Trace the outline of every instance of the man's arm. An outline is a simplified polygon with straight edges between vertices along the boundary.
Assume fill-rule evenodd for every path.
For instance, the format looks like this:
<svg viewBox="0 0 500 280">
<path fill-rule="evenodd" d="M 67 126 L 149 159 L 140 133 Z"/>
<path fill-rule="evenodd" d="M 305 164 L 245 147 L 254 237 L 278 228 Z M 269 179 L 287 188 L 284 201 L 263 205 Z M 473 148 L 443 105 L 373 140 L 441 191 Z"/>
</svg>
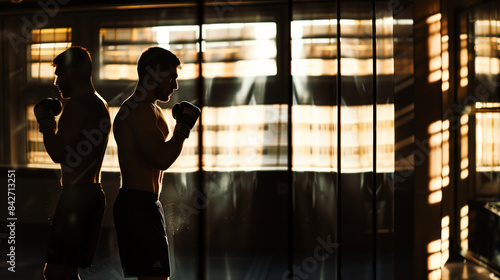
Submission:
<svg viewBox="0 0 500 280">
<path fill-rule="evenodd" d="M 157 125 L 157 116 L 151 106 L 140 106 L 135 108 L 133 113 L 130 117 L 134 138 L 138 146 L 140 152 L 153 168 L 160 170 L 166 170 L 173 164 L 180 154 L 186 137 L 179 134 L 175 134 L 166 142 L 163 134 Z"/>
<path fill-rule="evenodd" d="M 43 133 L 43 139 L 46 150 L 52 160 L 56 163 L 65 163 L 68 151 L 67 148 L 75 146 L 75 142 L 82 141 L 81 136 L 82 129 L 85 127 L 86 115 L 90 113 L 80 104 L 75 102 L 69 101 L 63 111 L 57 126 L 58 127 L 57 132 L 53 130 L 48 130 Z"/>
</svg>

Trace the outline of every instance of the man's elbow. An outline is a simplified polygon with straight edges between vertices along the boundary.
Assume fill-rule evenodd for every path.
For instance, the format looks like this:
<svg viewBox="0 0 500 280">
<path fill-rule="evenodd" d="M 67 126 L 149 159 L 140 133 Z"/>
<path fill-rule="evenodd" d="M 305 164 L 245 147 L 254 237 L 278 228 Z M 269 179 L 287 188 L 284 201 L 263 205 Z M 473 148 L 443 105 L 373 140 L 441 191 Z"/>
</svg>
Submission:
<svg viewBox="0 0 500 280">
<path fill-rule="evenodd" d="M 63 163 L 65 160 L 66 154 L 65 152 L 58 149 L 51 148 L 50 146 L 48 149 L 46 145 L 46 150 L 48 154 L 54 163 Z"/>
<path fill-rule="evenodd" d="M 47 153 L 50 157 L 54 163 L 60 163 L 64 162 L 64 158 L 66 157 L 66 151 L 60 148 L 60 147 L 64 145 L 60 145 L 57 141 L 55 141 L 54 135 L 46 134 L 44 134 L 44 143 L 45 149 Z"/>
<path fill-rule="evenodd" d="M 154 165 L 153 166 L 154 168 L 160 170 L 166 170 L 174 163 L 169 161 L 163 160 L 158 162 Z"/>
<path fill-rule="evenodd" d="M 176 154 L 170 154 L 167 156 L 163 156 L 159 158 L 158 157 L 155 164 L 153 164 L 153 166 L 154 168 L 160 170 L 166 170 L 172 166 L 172 165 L 178 157 L 180 155 Z"/>
<path fill-rule="evenodd" d="M 54 163 L 60 164 L 60 163 L 64 161 L 63 158 L 65 156 L 61 155 L 49 154 L 49 155 Z"/>
<path fill-rule="evenodd" d="M 152 159 L 152 164 L 155 169 L 162 170 L 167 170 L 177 159 L 180 155 L 182 150 L 182 140 L 179 146 L 177 142 L 172 145 L 172 140 L 168 141 L 161 149 L 154 149 L 159 152 L 152 155 L 153 161 Z"/>
</svg>

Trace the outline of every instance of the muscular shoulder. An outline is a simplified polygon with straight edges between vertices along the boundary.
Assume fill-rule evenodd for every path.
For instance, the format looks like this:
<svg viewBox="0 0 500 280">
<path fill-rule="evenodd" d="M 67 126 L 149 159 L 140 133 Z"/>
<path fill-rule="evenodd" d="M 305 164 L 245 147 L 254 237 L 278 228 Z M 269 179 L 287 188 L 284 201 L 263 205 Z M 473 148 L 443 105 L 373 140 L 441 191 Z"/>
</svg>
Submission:
<svg viewBox="0 0 500 280">
<path fill-rule="evenodd" d="M 64 135 L 68 138 L 76 137 L 80 137 L 83 131 L 91 131 L 98 129 L 107 135 L 109 133 L 111 124 L 107 105 L 103 100 L 95 98 L 97 100 L 90 100 L 90 96 L 84 98 L 80 97 L 70 99 L 66 104 L 58 123 L 58 134 Z"/>
<path fill-rule="evenodd" d="M 100 95 L 96 94 L 92 94 L 86 97 L 74 98 L 70 99 L 67 105 L 68 109 L 72 108 L 71 109 L 78 112 L 82 113 L 90 118 L 97 118 L 102 117 L 109 116 L 108 106 L 106 102 Z"/>
<path fill-rule="evenodd" d="M 115 131 L 127 127 L 133 130 L 139 130 L 143 127 L 148 126 L 155 123 L 156 116 L 152 107 L 150 103 L 135 103 L 129 99 L 122 104 L 118 113 L 115 118 L 114 123 L 114 127 Z"/>
<path fill-rule="evenodd" d="M 95 93 L 86 98 L 76 104 L 80 107 L 80 110 L 84 110 L 88 116 L 89 126 L 94 127 L 95 125 L 107 127 L 110 126 L 110 118 L 109 111 L 107 103 L 99 94 Z"/>
<path fill-rule="evenodd" d="M 139 125 L 145 122 L 154 121 L 156 117 L 155 113 L 153 109 L 152 104 L 146 103 L 134 103 L 128 99 L 127 101 L 123 103 L 117 116 L 117 118 L 122 122 L 128 123 L 132 125 Z"/>
</svg>

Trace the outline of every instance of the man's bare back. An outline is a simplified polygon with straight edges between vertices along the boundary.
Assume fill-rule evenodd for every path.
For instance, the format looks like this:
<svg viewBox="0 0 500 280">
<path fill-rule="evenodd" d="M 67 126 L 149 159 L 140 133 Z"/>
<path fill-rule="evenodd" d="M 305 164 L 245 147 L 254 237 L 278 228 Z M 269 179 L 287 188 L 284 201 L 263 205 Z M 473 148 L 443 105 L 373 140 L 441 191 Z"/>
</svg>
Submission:
<svg viewBox="0 0 500 280">
<path fill-rule="evenodd" d="M 44 277 L 49 280 L 56 279 L 79 279 L 78 267 L 90 267 L 97 247 L 105 205 L 105 198 L 100 181 L 100 171 L 110 130 L 110 117 L 107 104 L 95 90 L 92 81 L 92 63 L 90 55 L 85 48 L 75 46 L 70 48 L 57 56 L 53 61 L 56 78 L 54 84 L 58 89 L 62 97 L 67 103 L 57 124 L 55 117 L 60 114 L 62 108 L 60 100 L 52 98 L 47 98 L 39 102 L 34 109 L 35 116 L 39 124 L 46 150 L 53 161 L 61 164 L 61 174 L 62 192 L 52 219 L 51 228 L 47 249 Z"/>
<path fill-rule="evenodd" d="M 100 170 L 104 156 L 111 124 L 106 102 L 102 98 L 102 97 L 95 92 L 79 97 L 74 97 L 69 100 L 60 118 L 57 133 L 67 138 L 61 141 L 62 143 L 66 142 L 65 150 L 67 151 L 66 156 L 61 158 L 62 180 L 63 185 L 79 183 L 100 183 Z M 81 132 L 76 134 L 72 131 Z"/>
</svg>

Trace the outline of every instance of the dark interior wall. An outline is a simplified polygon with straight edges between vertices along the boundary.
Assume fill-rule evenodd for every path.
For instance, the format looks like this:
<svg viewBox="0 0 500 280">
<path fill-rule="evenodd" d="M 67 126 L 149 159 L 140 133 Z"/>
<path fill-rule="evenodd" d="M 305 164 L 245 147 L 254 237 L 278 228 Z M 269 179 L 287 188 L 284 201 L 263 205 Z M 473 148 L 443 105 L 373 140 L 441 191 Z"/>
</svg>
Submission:
<svg viewBox="0 0 500 280">
<path fill-rule="evenodd" d="M 470 116 L 468 124 L 469 131 L 465 135 L 465 142 L 457 141 L 457 155 L 462 150 L 468 150 L 469 172 L 468 176 L 461 178 L 457 174 L 456 202 L 456 211 L 457 237 L 460 230 L 461 219 L 459 211 L 463 207 L 468 210 L 468 221 L 469 221 L 467 246 L 459 246 L 462 255 L 482 263 L 498 273 L 500 268 L 497 258 L 497 242 L 498 238 L 497 215 L 494 208 L 484 207 L 490 203 L 494 204 L 498 201 L 499 187 L 498 172 L 494 169 L 489 170 L 479 169 L 486 163 L 477 161 L 479 146 L 485 144 L 475 141 L 477 132 L 482 132 L 483 139 L 494 139 L 495 136 L 488 136 L 491 129 L 484 126 L 482 131 L 478 129 L 481 122 L 477 122 L 480 113 L 485 116 L 484 111 L 474 106 L 476 102 L 483 102 L 490 103 L 499 101 L 498 75 L 495 71 L 478 63 L 477 58 L 483 59 L 487 58 L 498 59 L 498 52 L 495 44 L 490 46 L 480 41 L 489 37 L 494 38 L 498 37 L 498 30 L 493 27 L 488 30 L 480 30 L 479 22 L 492 24 L 498 19 L 499 3 L 495 1 L 459 1 L 455 3 L 450 3 L 450 9 L 454 8 L 455 22 L 455 33 L 465 35 L 467 39 L 462 39 L 462 49 L 467 52 L 467 56 L 460 59 L 459 53 L 455 55 L 457 72 L 464 58 L 468 72 L 466 76 L 467 85 L 461 85 L 459 81 L 455 82 L 456 89 L 455 102 L 457 114 Z M 497 153 L 493 151 L 489 153 L 495 158 Z M 494 116 L 499 111 L 491 110 L 495 112 L 489 116 Z M 457 42 L 457 52 L 459 47 Z"/>
<path fill-rule="evenodd" d="M 466 179 L 461 179 L 461 160 L 460 153 L 462 148 L 460 116 L 466 113 L 466 106 L 472 105 L 468 97 L 471 93 L 460 87 L 460 45 L 459 30 L 464 31 L 463 24 L 467 24 L 465 20 L 459 18 L 460 13 L 486 1 L 423 1 L 414 6 L 415 60 L 415 142 L 424 143 L 424 151 L 432 151 L 429 143 L 431 139 L 428 129 L 431 124 L 437 122 L 447 122 L 448 143 L 443 142 L 438 160 L 444 165 L 449 161 L 449 184 L 441 188 L 442 196 L 440 203 L 434 204 L 428 204 L 429 193 L 429 183 L 431 179 L 433 156 L 425 157 L 422 165 L 415 161 L 414 237 L 414 251 L 415 257 L 414 266 L 416 278 L 424 277 L 428 264 L 429 253 L 426 246 L 431 241 L 441 239 L 447 230 L 442 232 L 442 218 L 449 217 L 449 250 L 450 260 L 456 260 L 465 256 L 461 241 L 461 215 L 460 210 L 467 205 L 473 205 L 473 191 L 476 187 L 473 181 L 473 175 L 469 175 Z M 430 57 L 416 54 L 427 54 L 437 50 L 432 48 L 428 43 L 430 28 L 429 17 L 437 14 L 441 15 L 439 30 L 441 42 L 433 48 L 441 48 L 441 57 L 445 59 L 441 66 L 442 73 L 450 72 L 448 77 L 444 75 L 437 81 L 433 82 L 429 80 Z M 466 218 L 470 223 L 468 232 L 473 232 L 476 228 L 473 216 L 473 212 Z M 469 129 L 469 143 L 474 142 L 475 132 Z M 469 66 L 474 63 L 472 58 L 473 50 L 469 48 Z M 475 164 L 470 160 L 469 174 L 474 173 Z M 468 146 L 469 155 L 475 157 L 475 149 Z M 473 72 L 473 68 L 469 67 L 469 73 Z M 418 145 L 414 148 L 418 152 Z"/>
<path fill-rule="evenodd" d="M 0 99 L 1 103 L 0 108 L 3 113 L 6 109 L 5 104 L 5 83 L 4 66 L 4 62 L 0 67 Z M 0 142 L 0 162 L 7 162 L 5 151 L 6 151 L 7 145 L 5 137 L 1 137 Z M 0 123 L 0 135 L 6 135 L 7 130 L 5 121 L 5 117 L 2 116 Z M 0 18 L 0 32 L 2 38 L 6 37 L 5 36 L 4 26 L 4 22 L 3 18 Z M 4 40 L 0 38 L 0 56 L 4 58 Z"/>
<path fill-rule="evenodd" d="M 454 188 L 459 185 L 459 161 L 457 157 L 457 130 L 453 124 L 450 129 L 450 185 L 443 189 L 442 203 L 428 204 L 431 159 L 428 128 L 434 122 L 448 120 L 452 125 L 455 117 L 454 105 L 463 101 L 463 97 L 455 96 L 457 82 L 454 73 L 458 73 L 457 58 L 456 12 L 479 1 L 449 1 L 425 0 L 413 6 L 403 0 L 406 9 L 394 14 L 394 19 L 414 19 L 413 31 L 403 30 L 394 46 L 395 68 L 394 82 L 391 77 L 379 77 L 378 83 L 381 88 L 393 87 L 396 114 L 396 143 L 414 136 L 415 142 L 395 152 L 397 160 L 414 156 L 414 165 L 408 166 L 407 160 L 396 161 L 394 195 L 394 279 L 409 279 L 408 274 L 413 275 L 413 279 L 425 279 L 428 272 L 428 242 L 441 238 L 441 220 L 443 216 L 451 216 L 451 250 L 459 250 L 459 218 L 454 214 L 467 202 L 468 194 L 456 193 Z M 286 249 L 287 244 L 280 237 L 286 236 L 286 204 L 287 194 L 280 189 L 288 175 L 283 173 L 229 174 L 214 172 L 204 179 L 207 187 L 223 190 L 222 180 L 242 180 L 235 193 L 224 192 L 213 198 L 209 207 L 196 207 L 190 195 L 194 190 L 182 185 L 179 175 L 167 175 L 163 198 L 174 221 L 169 225 L 185 243 L 198 239 L 196 224 L 200 216 L 193 213 L 191 225 L 186 224 L 186 212 L 182 213 L 174 205 L 185 204 L 206 211 L 209 223 L 207 239 L 214 248 L 245 248 L 258 245 L 267 248 Z M 27 85 L 25 78 L 25 57 L 16 53 L 9 41 L 2 39 L 0 49 L 3 58 L 11 58 L 0 69 L 3 112 L 9 112 L 8 117 L 2 118 L 1 135 L 11 135 L 1 139 L 2 163 L 18 169 L 19 199 L 27 202 L 19 205 L 18 216 L 21 223 L 47 226 L 57 199 L 58 190 L 57 175 L 53 170 L 26 170 L 15 165 L 24 161 L 24 113 L 20 110 L 9 110 L 5 108 L 18 108 L 36 101 L 35 90 L 51 90 L 47 87 Z M 298 228 L 298 235 L 307 241 L 296 242 L 297 250 L 315 248 L 315 233 L 336 232 L 338 228 L 335 222 L 322 227 L 309 219 L 336 220 L 336 179 L 334 174 L 295 173 L 298 206 L 303 212 L 296 215 L 306 223 Z M 344 193 L 344 241 L 354 258 L 357 252 L 371 253 L 373 243 L 369 231 L 363 194 L 357 189 L 366 176 L 343 174 Z M 440 35 L 448 37 L 450 88 L 442 92 L 442 81 L 429 82 L 429 57 L 421 54 L 429 54 L 429 26 L 426 20 L 437 13 L 442 15 Z M 372 84 L 372 79 L 346 77 L 343 81 L 345 101 L 350 105 L 369 104 L 371 95 L 360 93 L 358 85 Z M 107 208 L 104 221 L 105 227 L 112 227 L 111 207 L 119 187 L 119 175 L 115 172 L 103 172 L 103 186 L 107 196 Z M 13 32 L 23 34 L 18 15 L 10 14 L 0 19 L 0 27 L 3 33 Z M 208 100 L 211 105 L 225 106 L 232 103 L 224 99 L 226 95 L 220 90 L 228 80 L 214 81 L 214 95 Z M 99 43 L 87 33 L 86 28 L 75 26 L 81 40 L 75 44 L 89 44 L 88 48 L 98 53 Z M 97 83 L 96 86 L 110 93 L 110 100 L 117 93 L 129 90 L 133 83 L 107 85 Z M 321 78 L 313 78 L 309 86 L 315 91 L 338 86 L 336 80 Z M 314 104 L 336 104 L 327 91 L 312 97 Z M 86 17 L 69 12 L 59 15 L 51 24 L 74 17 L 83 23 Z M 286 101 L 284 94 L 262 97 L 264 104 Z M 232 240 L 226 243 L 233 229 L 246 243 Z M 279 82 L 273 81 L 266 84 L 270 91 L 279 91 Z M 368 274 L 376 262 L 371 259 L 366 261 Z M 320 195 L 315 192 L 325 186 L 332 187 Z M 89 28 L 94 31 L 98 28 L 90 19 Z M 5 180 L 6 169 L 1 169 L 0 179 Z M 195 89 L 194 84 L 185 84 L 183 88 Z M 272 235 L 260 230 L 259 226 L 265 227 Z M 176 197 L 177 190 L 183 190 L 182 195 Z M 27 51 L 20 46 L 19 54 Z M 407 106 L 414 107 L 408 114 Z M 319 202 L 313 206 L 313 197 Z M 353 225 L 352 220 L 363 221 Z M 360 207 L 347 207 L 351 203 Z M 32 9 L 38 6 L 31 1 Z M 444 157 L 441 153 L 439 160 L 443 161 Z M 266 209 L 273 210 L 269 216 Z"/>
<path fill-rule="evenodd" d="M 415 153 L 415 160 L 414 213 L 413 217 L 414 229 L 413 252 L 415 257 L 413 266 L 414 272 L 414 279 L 425 279 L 430 272 L 428 256 L 429 258 L 428 246 L 430 242 L 441 239 L 441 201 L 430 205 L 429 198 L 431 193 L 429 184 L 432 178 L 433 160 L 439 164 L 433 168 L 438 168 L 441 161 L 442 154 L 432 154 L 430 141 L 432 135 L 428 132 L 431 125 L 442 121 L 441 111 L 442 107 L 441 79 L 429 81 L 431 73 L 429 65 L 431 60 L 441 53 L 440 19 L 429 24 L 428 19 L 441 13 L 439 1 L 423 1 L 414 6 L 414 41 L 415 59 L 414 63 L 415 75 L 415 142 L 420 144 L 415 146 L 416 151 L 421 151 L 425 156 L 421 158 L 416 157 L 423 155 Z M 433 40 L 439 44 L 429 44 L 429 40 Z"/>
<path fill-rule="evenodd" d="M 443 189 L 443 196 L 445 203 L 443 206 L 443 212 L 451 216 L 450 233 L 450 255 L 452 259 L 457 259 L 462 253 L 460 233 L 461 233 L 460 222 L 461 218 L 460 209 L 468 204 L 468 199 L 463 196 L 469 187 L 465 181 L 460 178 L 461 168 L 460 166 L 462 145 L 460 127 L 461 129 L 460 117 L 463 113 L 464 105 L 464 90 L 460 85 L 460 57 L 461 41 L 459 36 L 461 31 L 463 32 L 463 19 L 459 18 L 461 13 L 465 10 L 475 5 L 481 1 L 476 0 L 472 1 L 458 0 L 460 1 L 442 1 L 441 6 L 444 14 L 443 21 L 442 36 L 448 36 L 449 68 L 449 89 L 443 93 L 443 120 L 448 120 L 450 123 L 450 143 L 449 150 L 450 172 L 450 188 Z"/>
<path fill-rule="evenodd" d="M 407 27 L 400 25 L 394 27 L 394 33 L 398 35 L 394 47 L 394 68 L 395 72 L 394 79 L 394 87 L 395 125 L 396 129 L 395 134 L 395 141 L 396 145 L 395 152 L 394 197 L 394 279 L 406 279 L 409 275 L 413 275 L 413 263 L 415 256 L 413 253 L 413 240 L 414 236 L 413 215 L 414 196 L 413 195 L 415 175 L 412 156 L 414 152 L 414 146 L 411 140 L 408 146 L 400 143 L 407 143 L 409 139 L 413 139 L 415 122 L 414 111 L 415 88 L 414 73 L 414 51 L 413 26 Z M 394 16 L 395 19 L 402 20 L 413 20 L 413 5 L 406 4 L 404 10 Z"/>
<path fill-rule="evenodd" d="M 57 204 L 58 199 L 61 192 L 61 186 L 59 180 L 59 170 L 53 169 L 29 169 L 12 166 L 9 168 L 1 168 L 1 179 L 6 182 L 8 170 L 15 170 L 16 178 L 16 215 L 19 224 L 31 225 L 48 226 Z M 102 183 L 103 189 L 106 195 L 106 202 L 107 206 L 103 222 L 103 226 L 108 227 L 113 227 L 111 206 L 119 190 L 120 178 L 119 173 L 115 172 L 111 173 L 103 173 Z M 0 220 L 5 221 L 8 212 L 3 210 L 0 216 Z M 1 201 L 3 207 L 7 209 L 7 201 Z"/>
<path fill-rule="evenodd" d="M 428 245 L 431 241 L 440 240 L 443 236 L 443 232 L 450 231 L 449 246 L 450 261 L 459 258 L 460 249 L 460 219 L 459 210 L 467 203 L 463 200 L 456 200 L 456 191 L 460 183 L 460 158 L 458 153 L 460 148 L 459 138 L 460 130 L 459 116 L 461 112 L 460 101 L 456 99 L 458 66 L 456 65 L 460 44 L 456 30 L 456 13 L 461 9 L 465 9 L 478 2 L 466 1 L 421 1 L 413 7 L 414 33 L 414 69 L 415 73 L 414 104 L 414 128 L 415 142 L 413 148 L 415 177 L 411 201 L 413 205 L 412 210 L 406 213 L 413 218 L 412 233 L 413 254 L 414 258 L 412 266 L 414 279 L 426 278 L 430 271 Z M 430 203 L 429 198 L 432 192 L 429 184 L 437 167 L 449 165 L 449 183 L 441 188 L 441 200 L 437 203 Z M 438 154 L 432 153 L 430 126 L 434 123 L 447 123 L 447 129 L 441 128 L 442 135 L 449 135 L 449 141 L 443 141 Z M 430 81 L 430 71 L 431 53 L 439 54 L 442 59 L 440 70 L 445 74 L 448 70 L 449 76 L 444 75 L 438 79 Z M 440 15 L 439 25 L 431 26 L 430 17 L 436 15 Z M 442 232 L 442 218 L 449 218 L 449 228 Z M 430 38 L 437 33 L 440 38 L 434 46 L 429 43 Z M 406 198 L 396 196 L 396 206 Z"/>
</svg>

